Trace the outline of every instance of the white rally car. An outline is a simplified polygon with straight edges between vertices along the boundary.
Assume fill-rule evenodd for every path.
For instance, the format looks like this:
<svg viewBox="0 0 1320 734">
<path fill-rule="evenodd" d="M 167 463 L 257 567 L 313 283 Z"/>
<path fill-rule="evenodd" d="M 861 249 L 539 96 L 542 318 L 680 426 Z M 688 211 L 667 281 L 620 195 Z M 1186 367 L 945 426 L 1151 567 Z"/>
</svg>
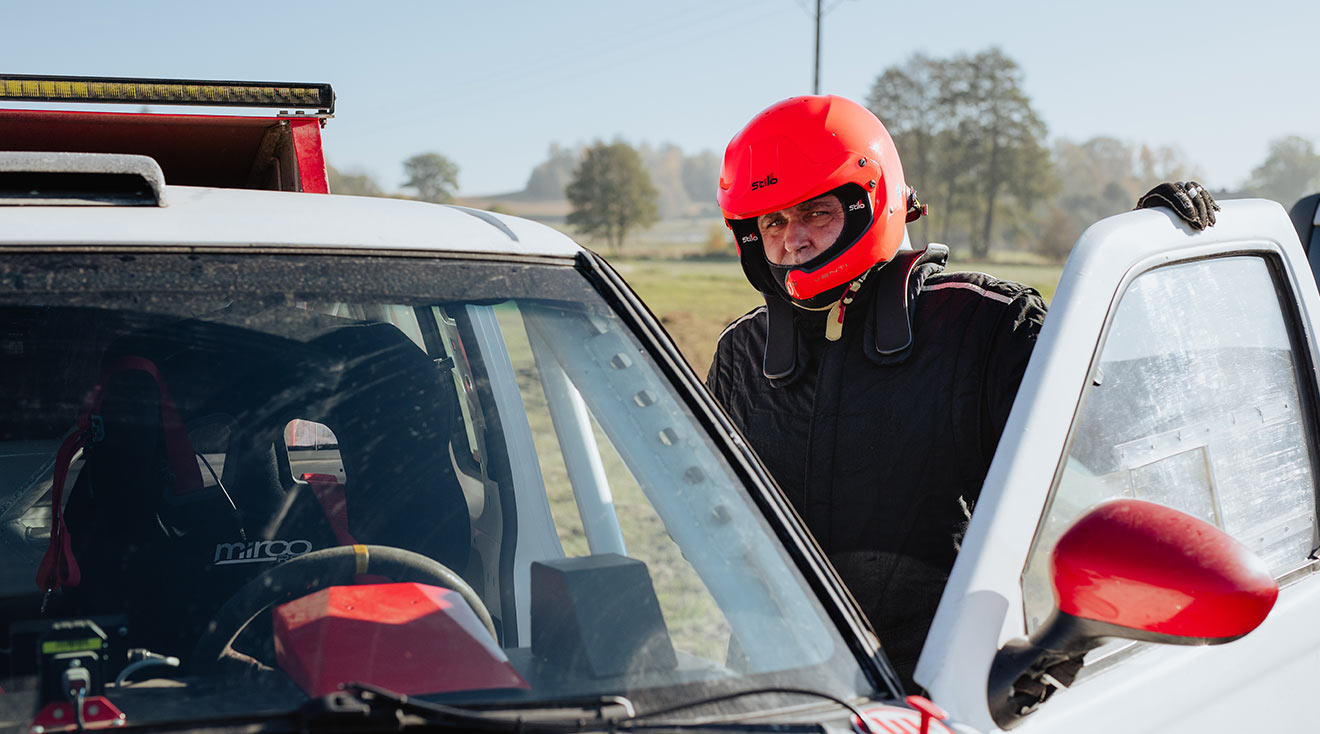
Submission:
<svg viewBox="0 0 1320 734">
<path fill-rule="evenodd" d="M 757 731 L 1207 731 L 1304 727 L 1311 717 L 1302 687 L 1318 659 L 1308 611 L 1314 609 L 1318 294 L 1283 209 L 1265 201 L 1226 202 L 1214 229 L 1194 234 L 1164 211 L 1138 211 L 1100 222 L 1081 239 L 1066 269 L 915 676 L 933 698 L 904 697 L 873 633 L 765 471 L 644 306 L 603 260 L 551 229 L 509 216 L 416 202 L 325 195 L 318 116 L 242 117 L 0 111 L 0 662 L 0 726 L 34 732 L 103 727 L 223 731 L 444 728 L 515 732 L 722 729 Z M 275 101 L 329 107 L 318 86 L 0 77 L 9 98 L 120 99 Z M 226 182 L 207 182 L 209 155 Z"/>
</svg>

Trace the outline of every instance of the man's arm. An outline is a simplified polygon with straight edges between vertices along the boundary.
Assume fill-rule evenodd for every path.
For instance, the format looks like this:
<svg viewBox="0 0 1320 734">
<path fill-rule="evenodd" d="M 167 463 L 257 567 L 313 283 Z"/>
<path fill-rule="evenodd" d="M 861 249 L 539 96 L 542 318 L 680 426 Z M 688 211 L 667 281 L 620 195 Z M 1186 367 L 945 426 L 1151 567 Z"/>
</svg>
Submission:
<svg viewBox="0 0 1320 734">
<path fill-rule="evenodd" d="M 1024 287 L 1006 306 L 1000 319 L 988 357 L 985 373 L 982 435 L 983 439 L 983 455 L 988 466 L 994 454 L 1046 315 L 1046 306 L 1043 298 L 1034 288 Z"/>
<path fill-rule="evenodd" d="M 730 410 L 731 391 L 736 390 L 738 363 L 744 360 L 753 358 L 746 347 L 747 338 L 738 338 L 739 329 L 745 329 L 750 326 L 745 323 L 755 318 L 765 309 L 763 305 L 752 310 L 730 323 L 717 338 L 716 348 L 705 381 L 706 386 L 726 410 Z M 738 346 L 733 342 L 739 342 L 743 347 Z"/>
<path fill-rule="evenodd" d="M 721 345 L 717 343 L 715 354 L 714 354 L 705 379 L 705 384 L 707 388 L 721 404 L 724 404 L 724 396 L 722 392 L 723 385 L 720 378 L 721 368 Z"/>
</svg>

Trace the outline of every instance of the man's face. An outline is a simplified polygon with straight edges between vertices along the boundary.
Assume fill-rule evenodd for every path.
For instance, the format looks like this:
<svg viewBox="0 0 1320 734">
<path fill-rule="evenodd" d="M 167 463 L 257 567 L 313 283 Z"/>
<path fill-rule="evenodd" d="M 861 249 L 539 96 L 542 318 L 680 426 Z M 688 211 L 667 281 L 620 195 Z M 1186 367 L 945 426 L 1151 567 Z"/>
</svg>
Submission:
<svg viewBox="0 0 1320 734">
<path fill-rule="evenodd" d="M 791 207 L 757 217 L 757 223 L 762 237 L 766 259 L 772 264 L 784 266 L 798 265 L 807 262 L 831 246 L 842 232 L 845 222 L 845 214 L 841 203 L 835 196 L 827 194 Z"/>
</svg>

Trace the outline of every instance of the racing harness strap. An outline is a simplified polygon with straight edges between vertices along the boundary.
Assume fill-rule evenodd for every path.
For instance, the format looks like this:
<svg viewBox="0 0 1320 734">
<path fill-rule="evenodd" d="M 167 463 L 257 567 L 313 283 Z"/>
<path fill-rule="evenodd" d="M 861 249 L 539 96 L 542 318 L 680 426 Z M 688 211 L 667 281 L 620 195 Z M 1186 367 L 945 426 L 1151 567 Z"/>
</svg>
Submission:
<svg viewBox="0 0 1320 734">
<path fill-rule="evenodd" d="M 167 465 L 174 495 L 182 495 L 202 489 L 201 473 L 181 418 L 156 365 L 146 358 L 130 356 L 117 360 L 105 369 L 87 397 L 74 429 L 63 441 L 57 452 L 52 479 L 52 528 L 48 547 L 38 569 L 36 584 L 48 595 L 62 586 L 77 587 L 81 580 L 80 569 L 72 551 L 71 538 L 64 519 L 64 491 L 68 470 L 76 453 L 90 443 L 104 439 L 104 424 L 99 413 L 107 384 L 111 378 L 121 373 L 133 371 L 148 373 L 156 382 Z"/>
<path fill-rule="evenodd" d="M 340 483 L 335 475 L 316 473 L 305 473 L 300 476 L 306 482 L 318 501 L 337 542 L 341 545 L 354 546 L 359 545 L 349 531 L 347 517 L 347 507 L 344 484 Z"/>
<path fill-rule="evenodd" d="M 391 583 L 395 579 L 382 575 L 368 573 L 370 555 L 366 545 L 358 542 L 348 529 L 348 519 L 346 489 L 334 474 L 305 473 L 300 476 L 307 483 L 318 501 L 336 539 L 340 546 L 349 546 L 354 549 L 356 564 L 354 582 L 358 584 L 368 584 Z"/>
</svg>

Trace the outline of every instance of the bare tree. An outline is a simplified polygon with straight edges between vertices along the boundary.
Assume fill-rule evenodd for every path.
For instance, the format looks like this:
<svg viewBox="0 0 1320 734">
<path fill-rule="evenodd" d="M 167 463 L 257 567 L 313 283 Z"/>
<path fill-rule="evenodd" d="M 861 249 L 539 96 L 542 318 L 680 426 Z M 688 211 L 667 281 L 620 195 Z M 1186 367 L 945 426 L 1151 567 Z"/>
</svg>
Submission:
<svg viewBox="0 0 1320 734">
<path fill-rule="evenodd" d="M 565 199 L 565 190 L 581 157 L 582 151 L 580 147 L 563 147 L 556 143 L 552 143 L 549 148 L 546 159 L 533 169 L 522 192 L 525 198 L 559 200 Z"/>
<path fill-rule="evenodd" d="M 1302 197 L 1320 190 L 1320 156 L 1310 140 L 1299 136 L 1288 136 L 1271 141 L 1267 158 L 1252 171 L 1247 186 L 1250 193 L 1277 201 L 1289 206 Z"/>
<path fill-rule="evenodd" d="M 945 96 L 944 63 L 918 53 L 902 65 L 886 69 L 874 82 L 867 100 L 868 107 L 885 124 L 902 156 L 905 179 L 927 199 L 935 192 L 936 140 L 947 127 L 947 100 Z M 913 245 L 921 246 L 929 241 L 929 220 L 925 219 L 919 221 Z"/>
<path fill-rule="evenodd" d="M 1027 238 L 1029 228 L 1023 223 L 1035 220 L 1042 207 L 1039 200 L 1054 188 L 1048 150 L 1044 146 L 1046 130 L 1022 88 L 1022 73 L 1016 63 L 996 47 L 976 54 L 937 59 L 917 54 L 901 65 L 885 70 L 873 85 L 867 103 L 888 128 L 903 159 L 905 177 L 931 207 L 931 221 L 918 224 L 910 234 L 917 247 L 928 241 L 937 225 L 940 239 L 947 243 L 959 233 L 969 240 L 974 256 L 984 257 L 1000 231 Z"/>
</svg>

